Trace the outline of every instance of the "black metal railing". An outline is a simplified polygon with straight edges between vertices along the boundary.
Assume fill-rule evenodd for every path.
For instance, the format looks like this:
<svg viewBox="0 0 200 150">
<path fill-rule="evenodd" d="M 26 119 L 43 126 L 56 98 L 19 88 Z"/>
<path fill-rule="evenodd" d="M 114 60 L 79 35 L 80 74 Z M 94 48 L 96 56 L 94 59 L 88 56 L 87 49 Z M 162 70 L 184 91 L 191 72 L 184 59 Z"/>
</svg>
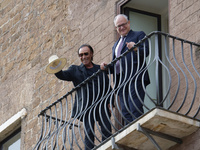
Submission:
<svg viewBox="0 0 200 150">
<path fill-rule="evenodd" d="M 102 139 L 104 140 L 125 127 L 129 122 L 122 112 L 120 103 L 118 99 L 118 95 L 121 91 L 124 98 L 126 98 L 128 93 L 129 98 L 138 112 L 142 115 L 156 107 L 161 107 L 165 109 L 200 121 L 200 45 L 165 33 L 154 31 L 136 44 L 134 48 L 137 47 L 139 52 L 135 53 L 133 49 L 127 51 L 113 61 L 106 67 L 107 71 L 100 70 L 83 82 L 40 112 L 39 116 L 41 119 L 41 135 L 34 149 L 84 149 L 85 147 L 89 149 L 88 145 L 93 145 L 94 147 L 102 143 Z M 143 107 L 144 112 L 139 109 L 134 101 L 131 87 L 134 87 L 135 93 Z M 137 85 L 138 82 L 141 82 L 142 88 L 144 90 L 145 96 L 144 101 L 139 92 Z M 115 65 L 118 60 L 120 63 L 121 72 L 119 76 L 116 76 L 115 71 Z M 146 85 L 145 76 L 148 72 L 151 84 Z M 124 103 L 128 113 L 132 113 L 126 101 Z M 93 136 L 89 136 L 88 129 L 92 129 L 90 131 Z M 131 114 L 133 118 L 137 119 L 137 115 Z M 85 138 L 87 138 L 89 143 L 85 144 Z M 144 51 L 139 51 L 142 45 Z"/>
</svg>

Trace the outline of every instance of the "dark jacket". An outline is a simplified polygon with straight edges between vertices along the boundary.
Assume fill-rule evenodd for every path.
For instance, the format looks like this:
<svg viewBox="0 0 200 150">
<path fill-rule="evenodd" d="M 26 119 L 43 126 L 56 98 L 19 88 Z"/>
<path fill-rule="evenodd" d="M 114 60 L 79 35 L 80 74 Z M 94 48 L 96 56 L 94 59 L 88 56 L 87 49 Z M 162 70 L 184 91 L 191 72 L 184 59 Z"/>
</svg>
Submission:
<svg viewBox="0 0 200 150">
<path fill-rule="evenodd" d="M 139 52 L 140 56 L 139 63 L 139 68 L 137 68 L 138 66 L 137 52 L 136 54 L 134 51 L 130 52 L 124 57 L 122 59 L 122 73 L 125 74 L 125 71 L 126 69 L 128 77 L 131 73 L 132 65 L 133 63 L 133 72 L 132 76 L 134 76 L 137 71 L 137 69 L 141 70 L 146 67 L 146 62 L 143 66 L 144 57 L 144 53 L 146 54 L 146 58 L 149 54 L 149 47 L 147 39 L 145 42 L 145 53 L 144 50 L 144 46 L 141 44 L 139 47 Z M 142 39 L 145 37 L 145 33 L 142 31 L 133 31 L 131 29 L 126 37 L 121 53 L 121 54 L 128 50 L 127 45 L 126 47 L 126 42 L 133 42 L 137 43 Z M 147 70 L 144 76 L 145 85 L 148 85 L 150 82 L 148 71 Z M 112 55 L 113 61 L 116 57 L 115 54 L 115 50 L 118 43 L 120 39 L 114 44 L 114 45 L 112 49 Z M 143 72 L 140 72 L 140 75 L 137 80 L 142 80 L 142 76 Z M 126 58 L 127 60 L 127 70 L 126 67 L 125 68 Z M 133 55 L 133 57 L 130 56 Z M 112 68 L 111 70 L 113 70 Z M 134 59 L 131 59 L 132 58 Z"/>
<path fill-rule="evenodd" d="M 97 95 L 98 89 L 99 88 L 100 93 L 97 99 L 96 95 L 94 100 L 93 97 L 91 94 L 88 97 L 87 94 L 88 93 L 86 84 L 79 88 L 77 88 L 75 96 L 75 100 L 72 112 L 72 117 L 74 117 L 78 116 L 78 118 L 80 117 L 81 113 L 82 112 L 87 109 L 91 105 L 93 100 L 97 101 L 101 98 L 103 93 L 105 94 L 106 94 L 108 89 L 112 90 L 108 87 L 109 80 L 108 77 L 105 73 L 101 72 L 99 75 L 100 83 L 100 85 L 95 84 L 95 90 Z M 83 64 L 79 65 L 80 66 L 74 65 L 70 66 L 67 70 L 63 71 L 62 70 L 59 72 L 55 74 L 57 78 L 67 81 L 72 81 L 75 87 L 87 79 L 88 75 L 87 74 L 87 70 Z M 93 67 L 96 73 L 100 68 L 100 66 L 95 64 L 93 64 Z M 105 81 L 106 85 L 104 89 L 103 88 L 103 78 L 105 75 Z M 97 78 L 96 76 L 96 80 L 97 82 Z M 105 92 L 102 93 L 102 90 L 103 91 Z M 113 100 L 112 104 L 114 102 Z M 109 104 L 109 101 L 108 102 Z"/>
</svg>

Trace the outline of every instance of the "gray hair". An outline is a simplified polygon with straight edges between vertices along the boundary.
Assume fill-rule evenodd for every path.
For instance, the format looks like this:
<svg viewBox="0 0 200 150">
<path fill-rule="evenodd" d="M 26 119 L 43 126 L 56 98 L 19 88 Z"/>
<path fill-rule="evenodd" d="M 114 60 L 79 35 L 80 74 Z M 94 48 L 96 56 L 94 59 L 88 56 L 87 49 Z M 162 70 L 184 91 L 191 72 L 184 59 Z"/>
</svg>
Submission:
<svg viewBox="0 0 200 150">
<path fill-rule="evenodd" d="M 128 17 L 126 15 L 122 14 L 118 14 L 114 19 L 114 24 L 116 27 L 116 20 L 119 18 L 117 17 L 123 16 L 128 22 Z"/>
</svg>

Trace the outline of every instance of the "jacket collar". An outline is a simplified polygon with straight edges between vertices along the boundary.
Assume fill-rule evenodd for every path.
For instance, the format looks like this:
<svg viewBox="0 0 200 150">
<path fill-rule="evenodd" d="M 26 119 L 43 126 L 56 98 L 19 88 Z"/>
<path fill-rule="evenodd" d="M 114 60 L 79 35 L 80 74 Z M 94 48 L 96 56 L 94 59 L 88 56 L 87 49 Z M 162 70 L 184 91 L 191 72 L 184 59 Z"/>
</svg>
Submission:
<svg viewBox="0 0 200 150">
<path fill-rule="evenodd" d="M 83 63 L 81 63 L 80 68 L 82 69 L 86 69 L 86 68 Z M 96 66 L 92 61 L 93 67 L 97 67 Z"/>
<path fill-rule="evenodd" d="M 82 62 L 80 66 L 79 65 L 79 70 L 82 72 L 85 78 L 87 77 L 87 72 L 86 68 Z M 99 67 L 96 65 L 92 62 L 94 68 Z"/>
</svg>

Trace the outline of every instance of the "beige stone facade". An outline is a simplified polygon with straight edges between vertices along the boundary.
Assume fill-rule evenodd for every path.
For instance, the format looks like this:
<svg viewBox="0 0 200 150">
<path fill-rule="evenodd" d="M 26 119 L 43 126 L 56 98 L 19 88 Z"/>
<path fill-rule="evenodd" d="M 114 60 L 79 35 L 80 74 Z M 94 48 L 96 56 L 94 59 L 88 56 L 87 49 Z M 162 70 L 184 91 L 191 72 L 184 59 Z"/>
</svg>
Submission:
<svg viewBox="0 0 200 150">
<path fill-rule="evenodd" d="M 200 38 L 199 34 L 200 30 L 200 11 L 199 7 L 200 5 L 200 1 L 198 0 L 194 0 L 190 1 L 186 0 L 169 0 L 169 31 L 171 35 L 174 35 L 193 42 L 200 43 Z M 171 148 L 170 150 L 187 150 L 191 149 L 194 150 L 198 150 L 200 149 L 199 144 L 200 140 L 200 130 L 197 131 L 197 132 L 188 137 L 184 138 L 183 142 L 180 146 L 178 143 L 176 146 Z M 199 63 L 199 49 L 196 49 L 195 52 L 194 57 L 196 61 L 196 63 Z M 195 105 L 199 106 L 199 103 Z"/>
<path fill-rule="evenodd" d="M 0 5 L 0 95 L 0 125 L 4 124 L 5 122 L 24 108 L 27 110 L 27 116 L 21 120 L 21 150 L 30 150 L 35 146 L 40 134 L 40 118 L 37 117 L 40 111 L 59 98 L 66 94 L 66 92 L 71 90 L 72 84 L 68 82 L 59 81 L 54 75 L 46 74 L 45 69 L 48 63 L 48 58 L 54 54 L 67 59 L 67 63 L 66 68 L 73 64 L 80 64 L 77 52 L 80 45 L 86 43 L 90 44 L 94 49 L 94 63 L 109 62 L 112 60 L 111 49 L 116 40 L 117 36 L 113 23 L 113 19 L 117 12 L 117 4 L 118 0 L 1 0 Z M 169 0 L 169 30 L 170 34 L 198 43 L 200 43 L 200 0 Z M 200 150 L 199 146 L 200 138 L 200 130 L 191 136 L 185 138 L 182 145 L 178 145 L 172 150 Z M 198 54 L 196 61 L 200 62 Z M 5 136 L 9 136 L 9 131 Z"/>
<path fill-rule="evenodd" d="M 70 90 L 72 86 L 68 83 L 57 80 L 55 76 L 46 73 L 45 70 L 49 57 L 54 54 L 67 58 L 67 63 L 66 68 L 73 64 L 80 64 L 77 52 L 80 45 L 86 43 L 90 44 L 95 49 L 94 60 L 95 63 L 99 63 L 104 60 L 109 62 L 111 59 L 111 48 L 115 39 L 115 35 L 113 23 L 113 18 L 115 14 L 116 5 L 115 4 L 116 0 L 94 0 L 86 0 L 82 1 L 78 0 L 41 0 L 2 0 L 0 3 L 0 57 L 0 102 L 0 117 L 1 115 L 0 124 L 1 125 L 23 108 L 26 108 L 27 112 L 27 116 L 21 121 L 21 144 L 22 150 L 30 150 L 35 145 L 40 134 L 40 120 L 37 115 L 43 109 Z"/>
</svg>

